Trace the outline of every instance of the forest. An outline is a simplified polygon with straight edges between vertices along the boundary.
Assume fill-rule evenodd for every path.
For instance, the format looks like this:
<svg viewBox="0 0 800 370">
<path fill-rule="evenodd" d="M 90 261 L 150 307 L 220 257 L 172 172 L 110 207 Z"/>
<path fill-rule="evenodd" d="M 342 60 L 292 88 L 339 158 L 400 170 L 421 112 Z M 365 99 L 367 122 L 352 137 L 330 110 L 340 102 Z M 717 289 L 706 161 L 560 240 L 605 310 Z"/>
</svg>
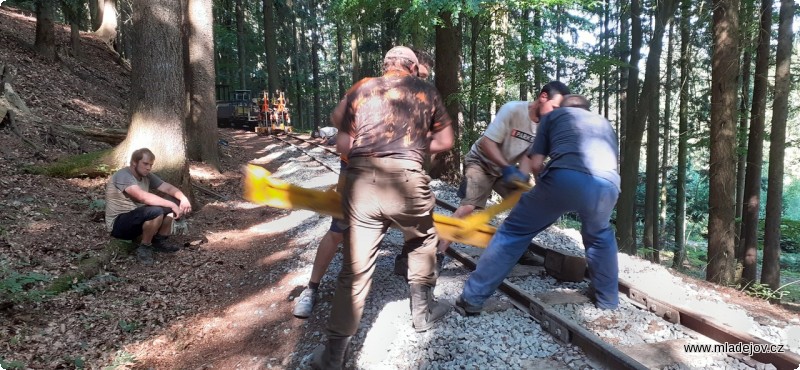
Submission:
<svg viewBox="0 0 800 370">
<path fill-rule="evenodd" d="M 408 45 L 434 56 L 433 82 L 444 97 L 450 116 L 458 118 L 456 148 L 435 158 L 429 171 L 434 177 L 456 182 L 462 157 L 491 121 L 496 110 L 507 101 L 533 99 L 541 86 L 552 79 L 567 83 L 573 92 L 588 96 L 595 111 L 613 123 L 619 137 L 622 190 L 614 217 L 620 251 L 640 256 L 773 301 L 800 299 L 800 196 L 800 111 L 799 66 L 792 52 L 798 49 L 798 4 L 791 0 L 638 1 L 634 0 L 585 1 L 565 0 L 467 1 L 281 0 L 89 0 L 31 1 L 7 0 L 1 4 L 31 12 L 37 17 L 35 50 L 45 58 L 57 58 L 65 51 L 54 42 L 53 23 L 69 24 L 74 36 L 67 52 L 80 55 L 80 32 L 92 32 L 115 51 L 119 63 L 132 68 L 127 137 L 105 158 L 112 164 L 122 163 L 132 147 L 142 144 L 176 154 L 158 164 L 169 181 L 189 188 L 188 160 L 199 160 L 218 167 L 215 102 L 229 99 L 223 92 L 235 90 L 285 91 L 296 131 L 314 132 L 328 124 L 328 116 L 348 87 L 363 77 L 380 75 L 382 56 L 394 45 Z"/>
</svg>

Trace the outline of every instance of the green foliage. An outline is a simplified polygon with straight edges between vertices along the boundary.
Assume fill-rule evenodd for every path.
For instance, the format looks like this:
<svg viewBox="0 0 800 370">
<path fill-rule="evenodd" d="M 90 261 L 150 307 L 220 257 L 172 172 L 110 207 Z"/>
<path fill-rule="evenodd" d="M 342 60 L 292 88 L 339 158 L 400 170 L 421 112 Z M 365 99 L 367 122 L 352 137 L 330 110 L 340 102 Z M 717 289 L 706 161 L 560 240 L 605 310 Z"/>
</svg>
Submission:
<svg viewBox="0 0 800 370">
<path fill-rule="evenodd" d="M 800 252 L 800 221 L 786 219 L 782 219 L 780 226 L 780 247 L 783 252 L 790 253 L 796 253 Z M 765 226 L 765 220 L 759 220 L 759 240 L 763 241 Z M 763 249 L 763 244 L 759 243 L 759 249 Z"/>
<path fill-rule="evenodd" d="M 93 152 L 62 158 L 54 163 L 50 163 L 41 165 L 36 165 L 25 167 L 24 170 L 29 173 L 59 178 L 96 177 L 103 177 L 112 174 L 114 169 L 104 162 L 104 158 L 110 151 L 110 149 L 101 151 Z"/>
<path fill-rule="evenodd" d="M 118 351 L 111 364 L 103 368 L 105 370 L 114 370 L 122 368 L 128 369 L 130 365 L 136 364 L 137 360 L 135 356 L 125 351 Z"/>
<path fill-rule="evenodd" d="M 133 332 L 141 326 L 141 323 L 137 321 L 133 320 L 129 321 L 122 319 L 121 318 L 118 322 L 118 326 L 123 332 L 127 333 L 131 333 Z"/>
<path fill-rule="evenodd" d="M 67 360 L 73 364 L 76 369 L 83 369 L 86 367 L 86 363 L 85 359 L 80 356 L 77 356 L 73 357 L 68 357 Z"/>
<path fill-rule="evenodd" d="M 45 282 L 50 280 L 50 277 L 44 274 L 33 272 L 21 273 L 9 265 L 9 263 L 4 260 L 0 262 L 0 296 L 7 297 L 13 302 L 34 301 L 39 301 L 47 295 L 40 291 L 29 289 L 38 282 Z"/>
<path fill-rule="evenodd" d="M 786 285 L 782 286 L 775 290 L 771 289 L 768 285 L 766 285 L 759 283 L 755 282 L 739 288 L 748 295 L 757 298 L 765 300 L 780 300 L 789 293 L 783 289 Z"/>
<path fill-rule="evenodd" d="M 787 186 L 784 187 L 783 194 L 783 217 L 793 220 L 800 221 L 800 179 L 796 178 L 792 178 Z M 800 240 L 800 239 L 793 239 L 796 240 Z"/>
<path fill-rule="evenodd" d="M 7 369 L 5 370 L 20 369 L 24 369 L 27 367 L 23 362 L 19 361 L 12 360 L 8 360 L 2 357 L 0 357 L 0 368 Z"/>
</svg>

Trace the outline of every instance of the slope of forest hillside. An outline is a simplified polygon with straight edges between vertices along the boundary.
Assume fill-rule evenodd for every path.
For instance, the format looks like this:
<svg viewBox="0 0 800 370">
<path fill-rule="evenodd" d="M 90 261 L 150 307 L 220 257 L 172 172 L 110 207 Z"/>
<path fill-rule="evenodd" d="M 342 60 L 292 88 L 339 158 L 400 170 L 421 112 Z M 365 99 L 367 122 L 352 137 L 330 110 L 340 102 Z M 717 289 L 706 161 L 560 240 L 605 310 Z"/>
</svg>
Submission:
<svg viewBox="0 0 800 370">
<path fill-rule="evenodd" d="M 176 253 L 156 256 L 156 267 L 138 265 L 134 256 L 118 253 L 123 243 L 113 243 L 102 222 L 105 178 L 58 178 L 29 173 L 29 166 L 47 164 L 70 155 L 110 148 L 109 144 L 94 142 L 65 129 L 69 126 L 123 129 L 126 125 L 130 72 L 109 48 L 90 34 L 82 33 L 80 56 L 71 56 L 67 27 L 56 23 L 58 58 L 52 62 L 41 58 L 33 50 L 36 19 L 7 7 L 0 7 L 0 78 L 9 70 L 17 74 L 0 96 L 0 118 L 13 101 L 22 103 L 11 112 L 17 119 L 0 121 L 0 326 L 0 369 L 108 368 L 235 368 L 242 360 L 285 367 L 297 359 L 297 346 L 306 331 L 320 333 L 322 321 L 313 325 L 291 318 L 292 297 L 300 291 L 283 283 L 300 277 L 287 272 L 296 261 L 291 252 L 298 242 L 286 233 L 251 231 L 253 225 L 273 222 L 289 212 L 243 205 L 241 201 L 241 164 L 262 156 L 267 138 L 243 131 L 221 130 L 222 173 L 200 163 L 191 163 L 192 183 L 212 192 L 194 194 L 201 207 L 191 212 L 188 235 L 170 237 L 170 243 L 183 248 Z M 80 275 L 87 265 L 95 267 L 91 273 Z M 67 290 L 53 295 L 58 283 Z M 307 237 L 317 240 L 324 231 L 319 229 L 318 235 L 311 234 Z"/>
<path fill-rule="evenodd" d="M 125 120 L 130 71 L 118 59 L 111 49 L 90 34 L 81 34 L 80 50 L 76 53 L 69 45 L 69 27 L 62 24 L 55 24 L 56 35 L 57 57 L 54 61 L 43 60 L 33 49 L 36 22 L 35 17 L 21 13 L 14 9 L 0 6 L 0 65 L 16 70 L 16 76 L 10 84 L 32 114 L 19 114 L 13 127 L 6 121 L 0 134 L 0 169 L 4 173 L 16 173 L 21 165 L 52 161 L 66 154 L 77 154 L 96 150 L 108 146 L 71 133 L 60 126 L 65 125 L 99 128 L 121 128 L 125 126 Z M 26 143 L 20 136 L 31 142 Z"/>
</svg>

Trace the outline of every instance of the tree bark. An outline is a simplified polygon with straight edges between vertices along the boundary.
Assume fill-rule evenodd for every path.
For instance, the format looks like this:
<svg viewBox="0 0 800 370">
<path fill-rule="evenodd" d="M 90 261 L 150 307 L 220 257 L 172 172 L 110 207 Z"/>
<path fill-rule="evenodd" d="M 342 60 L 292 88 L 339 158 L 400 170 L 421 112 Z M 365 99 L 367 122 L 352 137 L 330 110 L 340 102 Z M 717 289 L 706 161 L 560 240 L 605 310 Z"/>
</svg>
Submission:
<svg viewBox="0 0 800 370">
<path fill-rule="evenodd" d="M 213 0 L 184 0 L 188 3 L 185 9 L 185 47 L 184 52 L 185 80 L 188 102 L 186 122 L 186 128 L 188 144 L 188 157 L 195 160 L 205 162 L 218 171 L 220 167 L 216 111 L 216 102 L 214 92 L 216 79 L 214 61 L 213 6 Z"/>
<path fill-rule="evenodd" d="M 675 252 L 673 260 L 673 268 L 682 270 L 684 261 L 686 257 L 685 249 L 686 221 L 686 180 L 688 156 L 688 89 L 690 70 L 689 62 L 691 49 L 689 23 L 691 0 L 681 0 L 681 22 L 680 26 L 681 40 L 680 52 L 681 56 L 680 61 L 679 113 L 678 147 L 676 175 L 675 224 L 675 232 L 674 236 L 675 246 Z"/>
<path fill-rule="evenodd" d="M 734 281 L 735 267 L 734 244 L 735 191 L 736 137 L 737 87 L 739 67 L 738 39 L 739 33 L 738 0 L 713 0 L 713 36 L 711 110 L 709 181 L 708 262 L 706 277 L 708 281 L 727 285 Z"/>
<path fill-rule="evenodd" d="M 275 8 L 274 0 L 263 0 L 264 26 L 264 31 L 266 55 L 266 60 L 268 76 L 268 90 L 269 94 L 275 94 L 277 90 L 281 90 L 280 78 L 278 70 L 277 53 L 276 25 L 275 18 Z"/>
<path fill-rule="evenodd" d="M 520 10 L 521 14 L 519 18 L 520 26 L 519 25 L 522 47 L 517 48 L 519 53 L 519 100 L 524 101 L 528 101 L 528 92 L 530 88 L 529 79 L 529 63 L 527 46 L 529 43 L 530 28 L 529 24 L 530 10 L 524 8 Z"/>
<path fill-rule="evenodd" d="M 635 145 L 636 161 L 629 157 L 629 137 L 630 123 L 633 119 L 635 110 L 638 103 L 639 83 L 639 71 L 638 67 L 642 40 L 641 13 L 638 0 L 630 0 L 631 39 L 630 59 L 627 68 L 627 73 L 622 72 L 627 82 L 625 97 L 623 99 L 625 109 L 621 125 L 620 137 L 621 147 L 620 169 L 621 181 L 621 192 L 617 205 L 617 234 L 619 251 L 630 254 L 635 255 L 637 250 L 636 239 L 636 189 L 638 182 L 638 157 L 639 145 Z"/>
<path fill-rule="evenodd" d="M 55 41 L 54 22 L 55 10 L 53 1 L 43 0 L 36 0 L 36 14 L 37 18 L 34 48 L 40 56 L 49 61 L 55 60 Z"/>
<path fill-rule="evenodd" d="M 118 22 L 117 17 L 116 0 L 105 0 L 102 4 L 102 22 L 95 32 L 96 36 L 110 46 L 112 46 L 117 36 L 117 26 Z"/>
<path fill-rule="evenodd" d="M 312 25 L 311 24 L 312 44 L 312 67 L 313 95 L 314 99 L 313 106 L 313 127 L 312 136 L 319 131 L 321 119 L 320 83 L 319 68 L 319 50 L 320 46 L 319 37 L 319 26 L 317 18 L 316 19 L 317 4 L 316 0 L 311 0 L 309 5 Z"/>
<path fill-rule="evenodd" d="M 343 46 L 344 38 L 343 25 L 341 21 L 337 21 L 336 26 L 336 59 L 338 64 L 336 68 L 337 97 L 342 97 L 345 93 L 346 86 L 344 66 L 345 65 L 344 50 Z M 353 84 L 356 82 L 354 80 Z"/>
<path fill-rule="evenodd" d="M 750 36 L 744 31 L 741 39 L 747 44 L 743 46 L 743 53 L 741 71 L 741 93 L 739 99 L 739 122 L 737 138 L 737 144 L 736 193 L 736 203 L 735 208 L 737 221 L 735 226 L 736 240 L 736 255 L 737 261 L 743 265 L 742 230 L 742 223 L 744 203 L 745 178 L 747 161 L 748 119 L 747 115 L 749 110 L 752 56 Z M 746 5 L 743 9 L 743 30 L 747 30 L 752 10 Z M 752 4 L 751 1 L 745 0 L 744 4 Z"/>
<path fill-rule="evenodd" d="M 668 35 L 668 47 L 666 65 L 666 79 L 664 88 L 665 94 L 665 101 L 663 131 L 663 145 L 661 167 L 659 198 L 660 207 L 659 224 L 660 233 L 658 237 L 660 240 L 665 233 L 667 226 L 667 211 L 668 205 L 667 198 L 668 170 L 670 166 L 671 136 L 672 103 L 673 87 L 673 81 L 674 29 L 674 22 L 670 24 Z"/>
<path fill-rule="evenodd" d="M 453 128 L 456 139 L 456 143 L 451 150 L 434 156 L 431 167 L 430 174 L 433 178 L 455 179 L 460 173 L 460 153 L 459 148 L 460 134 L 460 108 L 456 96 L 459 92 L 460 81 L 459 80 L 461 43 L 460 38 L 460 25 L 455 23 L 451 12 L 443 12 L 439 14 L 443 22 L 435 27 L 435 85 L 442 96 L 448 113 L 453 121 Z"/>
<path fill-rule="evenodd" d="M 244 22 L 245 24 L 244 15 L 244 11 L 243 0 L 236 0 L 235 4 L 237 31 L 237 54 L 239 74 L 239 85 L 240 89 L 247 89 L 248 81 L 247 82 L 246 58 L 245 39 Z"/>
<path fill-rule="evenodd" d="M 144 147 L 151 149 L 155 155 L 154 171 L 164 180 L 178 187 L 192 200 L 192 192 L 186 154 L 186 136 L 184 127 L 185 109 L 185 92 L 183 78 L 183 63 L 181 23 L 181 2 L 177 0 L 141 0 L 133 3 L 134 38 L 131 80 L 130 103 L 131 121 L 126 139 L 112 151 L 109 161 L 113 166 L 121 168 L 129 163 L 131 153 L 135 150 Z"/>
<path fill-rule="evenodd" d="M 350 44 L 352 67 L 352 79 L 353 83 L 361 79 L 361 70 L 360 61 L 358 49 L 358 40 L 357 27 L 352 25 L 351 29 Z"/>
<path fill-rule="evenodd" d="M 742 227 L 739 252 L 743 266 L 742 277 L 743 282 L 755 281 L 757 276 L 757 253 L 762 171 L 766 104 L 768 85 L 768 77 L 772 15 L 772 0 L 762 0 L 760 11 L 761 15 L 756 52 L 753 93 L 747 154 L 747 160 L 743 198 Z"/>
<path fill-rule="evenodd" d="M 103 17 L 104 0 L 88 0 L 88 5 L 90 14 L 91 28 L 92 31 L 99 29 L 102 23 Z"/>
<path fill-rule="evenodd" d="M 780 287 L 780 251 L 782 204 L 784 172 L 784 163 L 786 131 L 786 124 L 788 116 L 788 101 L 791 85 L 791 60 L 793 37 L 793 24 L 794 2 L 790 0 L 782 0 L 779 15 L 778 44 L 776 54 L 775 90 L 773 105 L 772 126 L 770 134 L 770 140 L 769 163 L 763 263 L 761 282 L 774 290 Z"/>
</svg>

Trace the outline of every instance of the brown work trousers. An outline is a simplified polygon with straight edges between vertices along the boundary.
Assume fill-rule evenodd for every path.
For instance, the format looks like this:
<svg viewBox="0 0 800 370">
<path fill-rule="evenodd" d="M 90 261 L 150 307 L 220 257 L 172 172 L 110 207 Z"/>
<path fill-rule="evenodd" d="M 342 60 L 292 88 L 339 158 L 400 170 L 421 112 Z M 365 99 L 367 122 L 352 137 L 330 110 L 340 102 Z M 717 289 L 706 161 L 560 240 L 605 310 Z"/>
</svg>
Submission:
<svg viewBox="0 0 800 370">
<path fill-rule="evenodd" d="M 373 273 L 376 266 L 378 247 L 391 224 L 403 231 L 405 242 L 404 249 L 409 250 L 409 283 L 434 286 L 436 281 L 435 269 L 437 237 L 435 232 L 432 215 L 435 199 L 429 185 L 430 177 L 421 169 L 421 165 L 412 161 L 387 158 L 357 158 L 350 159 L 346 172 L 346 180 L 342 196 L 344 215 L 350 226 L 344 233 L 342 270 L 339 275 L 331 312 L 328 323 L 328 334 L 335 336 L 350 336 L 356 334 L 361 318 L 366 298 L 371 286 Z"/>
</svg>

